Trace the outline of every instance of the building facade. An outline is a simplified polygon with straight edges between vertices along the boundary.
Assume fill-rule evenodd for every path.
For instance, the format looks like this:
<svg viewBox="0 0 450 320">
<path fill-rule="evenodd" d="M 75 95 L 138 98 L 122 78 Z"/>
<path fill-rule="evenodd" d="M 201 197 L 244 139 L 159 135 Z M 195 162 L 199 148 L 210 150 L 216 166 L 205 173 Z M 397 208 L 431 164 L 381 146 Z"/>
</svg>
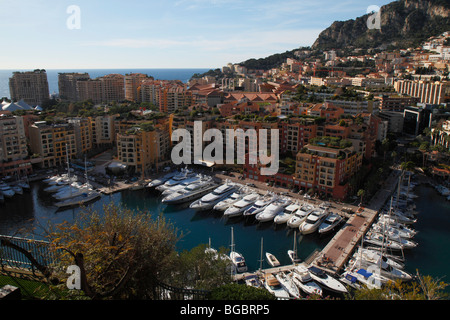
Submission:
<svg viewBox="0 0 450 320">
<path fill-rule="evenodd" d="M 37 69 L 29 72 L 13 72 L 12 76 L 9 80 L 9 85 L 11 100 L 16 101 L 23 99 L 28 105 L 33 106 L 41 105 L 45 101 L 50 99 L 49 89 L 46 71 L 44 70 Z"/>
<path fill-rule="evenodd" d="M 72 159 L 76 157 L 77 150 L 76 145 L 75 132 L 73 124 L 66 123 L 60 124 L 48 124 L 44 121 L 38 121 L 29 127 L 30 141 L 30 146 L 32 153 L 38 155 L 40 161 L 36 164 L 43 168 L 47 168 L 65 165 L 67 162 L 67 158 Z"/>
</svg>

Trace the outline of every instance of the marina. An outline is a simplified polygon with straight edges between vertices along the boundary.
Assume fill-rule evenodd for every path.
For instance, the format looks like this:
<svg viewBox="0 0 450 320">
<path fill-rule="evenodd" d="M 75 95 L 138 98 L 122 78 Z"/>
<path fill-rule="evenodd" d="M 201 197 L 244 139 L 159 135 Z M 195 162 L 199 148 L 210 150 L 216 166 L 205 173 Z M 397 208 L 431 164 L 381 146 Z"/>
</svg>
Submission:
<svg viewBox="0 0 450 320">
<path fill-rule="evenodd" d="M 384 184 L 370 202 L 361 207 L 353 205 L 309 199 L 302 195 L 283 192 L 267 186 L 251 186 L 235 177 L 212 174 L 207 177 L 203 174 L 197 174 L 200 178 L 191 182 L 177 191 L 164 195 L 153 187 L 148 186 L 154 180 L 156 184 L 157 176 L 144 182 L 119 183 L 117 188 L 109 188 L 91 204 L 96 208 L 111 201 L 123 201 L 127 204 L 133 202 L 137 208 L 142 209 L 142 203 L 154 210 L 161 210 L 171 219 L 177 212 L 176 220 L 189 230 L 198 222 L 208 223 L 208 229 L 214 228 L 206 233 L 214 243 L 228 247 L 232 246 L 237 263 L 241 263 L 239 270 L 233 277 L 240 283 L 253 276 L 264 282 L 267 275 L 275 275 L 271 281 L 285 281 L 288 276 L 294 279 L 294 272 L 297 267 L 306 268 L 314 267 L 341 283 L 346 283 L 346 278 L 365 277 L 360 275 L 371 265 L 364 264 L 364 269 L 352 270 L 351 265 L 355 266 L 358 261 L 354 256 L 364 242 L 369 231 L 374 233 L 376 222 L 389 200 L 398 193 L 401 170 L 396 170 Z M 243 195 L 257 195 L 247 206 L 247 210 L 260 199 L 269 198 L 259 213 L 262 214 L 269 207 L 276 212 L 269 221 L 260 222 L 255 215 L 245 216 L 244 210 L 232 217 L 226 217 L 224 208 L 240 202 L 237 198 L 227 204 L 220 211 L 211 209 L 240 191 Z M 331 213 L 323 216 L 313 232 L 301 234 L 300 224 L 293 228 L 287 225 L 288 219 L 284 217 L 284 222 L 275 222 L 275 218 L 293 206 L 298 210 L 302 208 L 310 214 L 316 209 Z M 46 209 L 57 206 L 49 200 L 48 191 L 44 191 L 48 186 L 40 176 L 32 187 L 32 193 L 43 201 Z M 341 218 L 335 227 L 322 235 L 318 230 L 331 215 Z M 193 197 L 189 197 L 187 192 L 193 183 L 208 186 L 208 190 Z M 76 208 L 62 210 L 58 208 L 53 217 L 57 220 L 68 218 L 63 214 L 72 213 L 72 219 L 76 216 Z M 179 204 L 165 204 L 163 198 L 179 194 L 187 197 Z M 265 255 L 262 251 L 255 260 L 255 254 L 250 255 L 249 250 L 259 247 L 258 240 L 263 238 L 265 239 Z M 193 208 L 193 204 L 210 199 L 215 199 L 214 204 L 208 204 L 206 209 Z M 189 245 L 207 242 L 196 232 L 195 227 L 191 235 L 196 238 Z M 218 229 L 229 234 L 231 228 L 235 234 L 231 238 L 222 236 L 220 240 L 216 238 Z M 193 216 L 183 221 L 177 219 L 188 212 L 194 212 Z M 100 185 L 92 182 L 93 188 L 101 193 L 102 187 L 95 188 Z M 306 250 L 306 241 L 316 242 Z M 9 199 L 6 206 L 10 205 L 14 199 Z M 139 202 L 131 199 L 135 197 L 140 198 Z M 273 208 L 276 202 L 280 208 Z M 165 182 L 159 181 L 160 187 Z M 305 204 L 310 205 L 305 210 Z"/>
</svg>

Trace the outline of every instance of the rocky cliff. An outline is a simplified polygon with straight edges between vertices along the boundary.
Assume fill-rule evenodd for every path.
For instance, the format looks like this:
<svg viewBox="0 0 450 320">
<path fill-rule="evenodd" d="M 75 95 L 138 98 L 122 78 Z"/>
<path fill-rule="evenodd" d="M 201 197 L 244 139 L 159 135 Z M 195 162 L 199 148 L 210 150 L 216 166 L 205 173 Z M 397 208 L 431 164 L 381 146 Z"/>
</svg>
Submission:
<svg viewBox="0 0 450 320">
<path fill-rule="evenodd" d="M 342 48 L 346 47 L 367 48 L 386 47 L 390 45 L 401 47 L 416 46 L 422 41 L 432 36 L 438 35 L 446 31 L 450 31 L 450 2 L 447 0 L 398 0 L 381 7 L 379 13 L 379 25 L 369 23 L 370 29 L 367 21 L 376 22 L 374 14 L 367 14 L 361 17 L 355 19 L 344 21 L 336 21 L 331 26 L 320 33 L 312 48 L 325 50 Z"/>
</svg>

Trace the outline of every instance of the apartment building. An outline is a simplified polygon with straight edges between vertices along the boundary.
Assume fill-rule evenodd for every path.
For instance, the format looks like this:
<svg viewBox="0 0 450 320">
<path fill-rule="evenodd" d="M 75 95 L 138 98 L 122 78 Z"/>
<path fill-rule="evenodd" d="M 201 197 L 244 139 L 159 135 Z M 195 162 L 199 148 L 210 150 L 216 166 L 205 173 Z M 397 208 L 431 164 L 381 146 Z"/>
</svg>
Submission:
<svg viewBox="0 0 450 320">
<path fill-rule="evenodd" d="M 349 186 L 348 182 L 351 177 L 358 172 L 362 164 L 362 154 L 354 151 L 354 147 L 340 148 L 334 148 L 319 146 L 309 144 L 305 146 L 304 150 L 298 153 L 296 159 L 296 169 L 294 177 L 296 185 L 302 190 L 307 192 L 311 190 L 330 197 L 341 200 L 345 198 L 349 190 Z"/>
<path fill-rule="evenodd" d="M 450 83 L 445 81 L 437 81 L 435 82 L 419 80 L 397 80 L 394 84 L 395 91 L 401 94 L 405 94 L 419 99 L 421 103 L 434 104 L 438 105 L 450 101 Z"/>
<path fill-rule="evenodd" d="M 94 118 L 90 118 L 92 135 L 92 144 L 94 148 L 102 146 L 112 146 L 115 142 L 115 119 L 119 116 L 115 115 L 104 115 L 102 116 L 98 116 Z"/>
<path fill-rule="evenodd" d="M 186 86 L 182 85 L 175 84 L 170 86 L 164 87 L 159 88 L 159 97 L 158 101 L 160 110 L 161 112 L 170 113 L 174 113 L 178 109 L 191 106 L 193 102 L 192 93 L 191 91 L 187 90 Z"/>
<path fill-rule="evenodd" d="M 39 161 L 37 165 L 43 168 L 48 168 L 63 165 L 67 163 L 67 152 L 69 159 L 75 158 L 77 151 L 74 125 L 69 123 L 57 124 L 48 124 L 44 121 L 38 121 L 29 127 L 31 153 L 39 155 Z"/>
<path fill-rule="evenodd" d="M 126 74 L 124 78 L 125 94 L 125 99 L 129 101 L 136 102 L 141 102 L 141 96 L 140 92 L 142 83 L 147 80 L 153 80 L 153 77 L 149 77 L 148 75 L 140 73 L 129 73 L 131 74 Z"/>
<path fill-rule="evenodd" d="M 45 70 L 35 69 L 37 70 L 26 72 L 13 72 L 12 76 L 9 80 L 9 85 L 11 100 L 18 101 L 22 99 L 29 105 L 34 106 L 41 105 L 45 101 L 50 99 L 49 89 L 46 71 Z"/>
<path fill-rule="evenodd" d="M 357 101 L 347 100 L 333 100 L 331 103 L 335 106 L 343 109 L 345 115 L 351 115 L 355 116 L 360 113 L 373 113 L 378 111 L 381 105 L 380 101 L 366 100 Z"/>
<path fill-rule="evenodd" d="M 403 112 L 406 107 L 412 106 L 416 106 L 420 101 L 420 99 L 415 97 L 403 96 L 392 96 L 394 95 L 387 96 L 385 95 L 380 98 L 381 103 L 380 107 L 380 111 L 383 112 L 387 111 L 396 112 Z"/>
<path fill-rule="evenodd" d="M 27 160 L 28 154 L 27 143 L 23 118 L 21 117 L 2 114 L 0 117 L 0 175 L 3 176 L 25 175 L 31 172 L 31 164 L 28 158 Z"/>
<path fill-rule="evenodd" d="M 300 151 L 303 146 L 308 144 L 310 139 L 317 135 L 318 126 L 312 118 L 294 118 L 279 122 L 280 136 L 280 153 L 291 153 L 295 154 Z"/>
<path fill-rule="evenodd" d="M 76 102 L 81 100 L 80 99 L 77 87 L 77 82 L 90 79 L 89 73 L 58 73 L 58 83 L 59 95 L 60 99 L 65 100 Z"/>
<path fill-rule="evenodd" d="M 157 171 L 168 160 L 170 152 L 170 143 L 168 122 L 161 124 L 149 125 L 145 126 L 141 125 L 137 125 L 128 129 L 127 131 L 117 134 L 117 141 L 118 159 L 122 164 L 126 165 L 131 172 L 138 173 L 144 176 L 148 174 L 152 171 Z"/>
<path fill-rule="evenodd" d="M 67 120 L 68 123 L 73 125 L 74 129 L 75 138 L 76 144 L 76 155 L 78 158 L 82 158 L 82 156 L 87 154 L 88 152 L 92 150 L 93 146 L 93 141 L 92 124 L 90 118 L 72 118 Z"/>
<path fill-rule="evenodd" d="M 79 101 L 92 100 L 96 104 L 112 102 L 119 102 L 125 100 L 125 91 L 124 80 L 125 76 L 118 74 L 110 74 L 95 79 L 79 80 L 76 82 L 77 84 L 78 95 Z"/>
</svg>

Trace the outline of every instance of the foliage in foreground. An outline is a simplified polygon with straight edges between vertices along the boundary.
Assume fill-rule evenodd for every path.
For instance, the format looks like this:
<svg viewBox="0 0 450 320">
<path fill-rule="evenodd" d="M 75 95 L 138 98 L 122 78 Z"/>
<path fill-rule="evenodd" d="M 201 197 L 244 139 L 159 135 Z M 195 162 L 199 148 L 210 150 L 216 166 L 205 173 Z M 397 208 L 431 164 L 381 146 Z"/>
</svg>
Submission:
<svg viewBox="0 0 450 320">
<path fill-rule="evenodd" d="M 253 287 L 241 284 L 231 283 L 217 288 L 211 291 L 209 296 L 209 300 L 276 300 L 275 296 L 265 289 Z"/>
</svg>

